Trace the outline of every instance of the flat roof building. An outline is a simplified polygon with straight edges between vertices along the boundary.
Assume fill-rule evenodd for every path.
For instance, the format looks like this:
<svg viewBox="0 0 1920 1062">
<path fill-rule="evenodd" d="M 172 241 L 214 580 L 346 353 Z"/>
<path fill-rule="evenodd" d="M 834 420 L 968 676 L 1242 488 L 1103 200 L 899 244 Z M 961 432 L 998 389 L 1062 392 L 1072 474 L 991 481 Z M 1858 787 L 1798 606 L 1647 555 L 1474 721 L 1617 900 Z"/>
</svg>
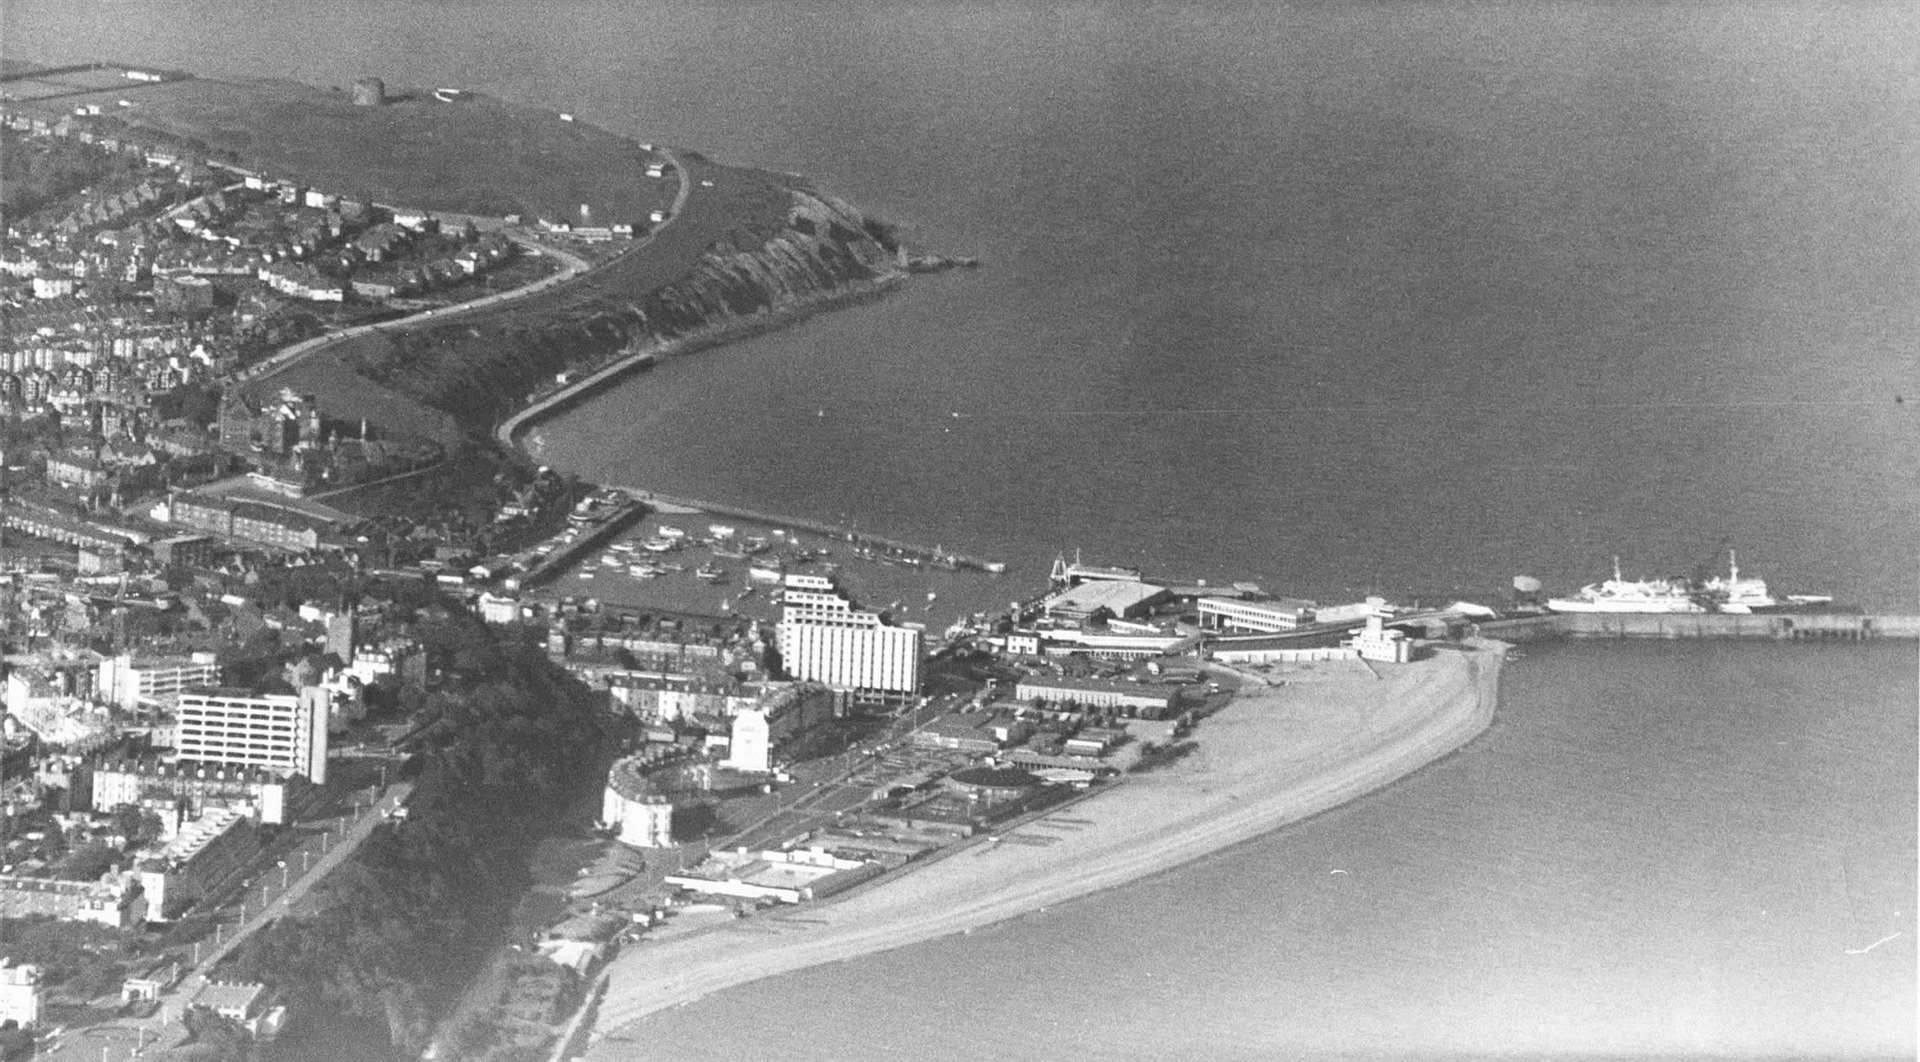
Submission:
<svg viewBox="0 0 1920 1062">
<path fill-rule="evenodd" d="M 1143 617 L 1151 613 L 1153 606 L 1172 599 L 1171 593 L 1161 586 L 1129 580 L 1093 580 L 1073 585 L 1050 596 L 1043 603 L 1043 611 L 1047 616 L 1078 621 L 1087 619 L 1103 609 L 1109 616 L 1122 619 Z"/>
<path fill-rule="evenodd" d="M 1203 628 L 1264 633 L 1288 631 L 1315 621 L 1315 602 L 1293 599 L 1262 601 L 1239 600 L 1222 597 L 1202 597 L 1198 602 L 1199 623 Z"/>
<path fill-rule="evenodd" d="M 325 783 L 328 742 L 329 699 L 325 690 L 313 686 L 296 695 L 254 694 L 236 690 L 198 690 L 181 694 L 176 710 L 175 747 L 180 757 L 208 762 L 261 766 L 283 775 L 298 774 L 317 784 Z"/>
<path fill-rule="evenodd" d="M 219 666 L 213 653 L 195 653 L 190 656 L 138 659 L 129 654 L 101 658 L 97 670 L 96 695 L 106 702 L 128 711 L 151 707 L 172 705 L 182 691 L 216 684 L 219 679 Z"/>
<path fill-rule="evenodd" d="M 1061 677 L 1028 676 L 1016 683 L 1015 698 L 1022 701 L 1045 701 L 1070 703 L 1090 708 L 1118 707 L 1127 709 L 1166 712 L 1180 705 L 1180 691 L 1178 687 L 1151 685 L 1131 682 Z"/>
<path fill-rule="evenodd" d="M 918 628 L 891 625 L 877 613 L 860 609 L 822 577 L 788 574 L 777 638 L 784 668 L 796 679 L 821 683 L 860 696 L 902 700 L 919 692 L 924 651 L 924 633 Z"/>
</svg>

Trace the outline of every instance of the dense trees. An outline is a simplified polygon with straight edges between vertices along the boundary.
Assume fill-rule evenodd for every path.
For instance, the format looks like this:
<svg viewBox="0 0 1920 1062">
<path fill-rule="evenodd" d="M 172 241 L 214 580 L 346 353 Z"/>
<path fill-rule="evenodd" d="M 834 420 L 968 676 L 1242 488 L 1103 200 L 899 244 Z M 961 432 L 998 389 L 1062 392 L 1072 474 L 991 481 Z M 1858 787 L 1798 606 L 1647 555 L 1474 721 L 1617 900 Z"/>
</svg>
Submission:
<svg viewBox="0 0 1920 1062">
<path fill-rule="evenodd" d="M 233 975 L 260 979 L 288 989 L 308 1033 L 290 1036 L 290 1053 L 300 1058 L 300 1042 L 326 1043 L 329 1057 L 344 1057 L 341 1037 L 361 1040 L 363 1057 L 418 1052 L 431 1030 L 435 1008 L 457 989 L 489 946 L 525 883 L 525 855 L 543 830 L 555 824 L 560 809 L 590 786 L 605 737 L 585 690 L 527 645 L 498 643 L 479 623 L 457 616 L 419 628 L 431 651 L 451 661 L 452 690 L 434 698 L 434 707 L 448 723 L 445 742 L 416 756 L 409 818 L 380 826 L 351 861 L 326 882 L 323 916 L 283 920 L 253 938 L 238 957 Z"/>
</svg>

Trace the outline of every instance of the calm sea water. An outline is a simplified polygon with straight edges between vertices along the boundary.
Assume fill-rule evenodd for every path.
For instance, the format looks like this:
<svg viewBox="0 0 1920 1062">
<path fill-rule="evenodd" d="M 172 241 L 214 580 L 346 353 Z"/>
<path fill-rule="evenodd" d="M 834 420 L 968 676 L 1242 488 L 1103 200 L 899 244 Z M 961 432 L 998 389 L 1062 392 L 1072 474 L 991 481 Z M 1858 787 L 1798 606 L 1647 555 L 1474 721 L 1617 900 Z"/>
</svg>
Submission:
<svg viewBox="0 0 1920 1062">
<path fill-rule="evenodd" d="M 1526 572 L 1564 588 L 1599 577 L 1615 552 L 1632 572 L 1685 572 L 1721 562 L 1723 544 L 1782 589 L 1824 591 L 1879 608 L 1920 607 L 1920 397 L 1914 58 L 1920 20 L 1907 5 L 1356 5 L 556 3 L 13 0 L 0 9 L 6 53 L 127 59 L 342 85 L 357 76 L 477 87 L 737 161 L 808 172 L 937 249 L 981 255 L 986 269 L 918 281 L 906 294 L 663 368 L 545 431 L 551 459 L 592 476 L 829 519 L 1016 561 L 1015 593 L 1060 549 L 1331 599 L 1365 590 L 1485 593 Z M 1849 1054 L 1913 1049 L 1914 663 L 1911 647 L 1577 646 L 1534 652 L 1515 669 L 1498 729 L 1465 753 L 1381 795 L 1194 867 L 998 929 L 730 992 L 653 1024 L 673 1052 L 862 1058 L 1087 1053 L 1134 1057 L 1523 1050 Z M 1844 954 L 1898 929 L 1907 936 L 1861 957 Z"/>
<path fill-rule="evenodd" d="M 1913 647 L 1636 646 L 1575 644 L 1531 649 L 1503 678 L 1503 705 L 1493 730 L 1463 751 L 1384 791 L 1177 871 L 974 933 L 745 986 L 647 1020 L 631 1034 L 692 1061 L 769 1054 L 796 1060 L 1061 1057 L 1281 1059 L 1519 1055 L 1852 1057 L 1913 1054 L 1916 716 Z M 1847 954 L 1897 931 L 1906 935 L 1860 956 Z"/>
</svg>

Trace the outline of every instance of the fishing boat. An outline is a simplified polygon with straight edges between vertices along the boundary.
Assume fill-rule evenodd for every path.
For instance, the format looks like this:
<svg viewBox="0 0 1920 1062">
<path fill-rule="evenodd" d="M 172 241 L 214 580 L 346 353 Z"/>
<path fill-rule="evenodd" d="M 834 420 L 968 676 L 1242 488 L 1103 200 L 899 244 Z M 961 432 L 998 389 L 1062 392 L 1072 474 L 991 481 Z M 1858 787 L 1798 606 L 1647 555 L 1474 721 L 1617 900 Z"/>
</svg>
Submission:
<svg viewBox="0 0 1920 1062">
<path fill-rule="evenodd" d="M 668 525 L 661 525 L 656 532 L 658 537 L 674 541 L 684 540 L 688 534 L 682 529 Z"/>
<path fill-rule="evenodd" d="M 715 523 L 708 526 L 708 531 L 716 540 L 728 540 L 734 537 L 736 529 L 730 526 Z"/>
<path fill-rule="evenodd" d="M 725 578 L 725 570 L 716 564 L 709 562 L 696 569 L 695 573 L 698 578 L 710 582 L 717 582 Z"/>
<path fill-rule="evenodd" d="M 759 536 L 749 536 L 743 540 L 743 549 L 745 553 L 752 555 L 765 552 L 771 544 L 767 538 Z"/>
<path fill-rule="evenodd" d="M 729 559 L 744 559 L 746 555 L 744 551 L 717 544 L 711 548 L 712 556 L 716 558 Z"/>
<path fill-rule="evenodd" d="M 784 569 L 778 559 L 756 559 L 749 566 L 748 571 L 749 579 L 755 582 L 778 584 L 784 579 Z"/>
</svg>

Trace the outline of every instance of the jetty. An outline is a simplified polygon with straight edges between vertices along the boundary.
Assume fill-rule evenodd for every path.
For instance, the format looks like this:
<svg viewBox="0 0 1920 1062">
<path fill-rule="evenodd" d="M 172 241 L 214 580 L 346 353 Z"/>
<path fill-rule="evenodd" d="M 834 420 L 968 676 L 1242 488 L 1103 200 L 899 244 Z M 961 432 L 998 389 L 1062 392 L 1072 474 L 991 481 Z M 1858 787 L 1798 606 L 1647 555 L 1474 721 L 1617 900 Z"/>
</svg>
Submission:
<svg viewBox="0 0 1920 1062">
<path fill-rule="evenodd" d="M 1476 628 L 1484 636 L 1514 643 L 1560 637 L 1584 638 L 1654 639 L 1739 638 L 1787 641 L 1865 641 L 1891 638 L 1920 639 L 1920 615 L 1862 614 L 1839 612 L 1763 612 L 1750 614 L 1698 613 L 1646 614 L 1558 613 L 1480 621 Z"/>
<path fill-rule="evenodd" d="M 1004 573 L 1007 565 L 1002 562 L 858 531 L 824 521 L 772 513 L 740 506 L 664 494 L 637 487 L 609 485 L 610 489 L 621 491 L 641 504 L 698 512 L 762 524 L 770 527 L 809 531 L 837 541 L 886 551 L 889 555 L 911 559 L 953 569 L 971 569 L 994 574 Z"/>
<path fill-rule="evenodd" d="M 620 532 L 630 527 L 645 515 L 646 507 L 637 503 L 626 503 L 594 524 L 575 540 L 555 550 L 509 585 L 509 589 L 532 589 L 551 581 L 567 570 L 582 556 L 600 547 Z"/>
</svg>

